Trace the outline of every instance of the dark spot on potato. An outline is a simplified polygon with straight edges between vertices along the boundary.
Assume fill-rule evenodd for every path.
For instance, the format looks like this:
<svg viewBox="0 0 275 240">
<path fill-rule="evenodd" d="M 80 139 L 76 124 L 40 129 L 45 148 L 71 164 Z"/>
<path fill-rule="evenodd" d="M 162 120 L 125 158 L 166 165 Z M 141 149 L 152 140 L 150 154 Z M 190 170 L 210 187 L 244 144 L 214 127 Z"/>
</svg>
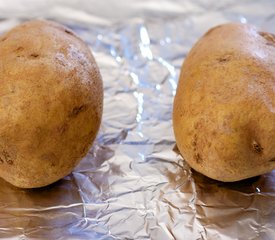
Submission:
<svg viewBox="0 0 275 240">
<path fill-rule="evenodd" d="M 193 150 L 196 150 L 197 144 L 197 134 L 194 134 L 193 138 L 191 143 L 193 147 Z"/>
<path fill-rule="evenodd" d="M 68 130 L 68 125 L 69 124 L 65 123 L 63 124 L 57 128 L 58 133 L 62 135 L 63 134 Z"/>
<path fill-rule="evenodd" d="M 205 126 L 205 120 L 203 119 L 199 119 L 194 125 L 194 129 L 199 130 L 204 128 Z"/>
<path fill-rule="evenodd" d="M 82 105 L 80 106 L 74 107 L 72 111 L 69 113 L 69 117 L 72 118 L 77 117 L 80 113 L 85 111 L 87 109 L 87 105 Z"/>
<path fill-rule="evenodd" d="M 266 44 L 268 45 L 275 46 L 275 35 L 270 33 L 264 32 L 259 32 L 257 33 L 267 41 Z"/>
<path fill-rule="evenodd" d="M 3 161 L 4 161 L 10 165 L 14 164 L 13 163 L 13 159 L 12 161 L 10 154 L 5 150 L 2 150 L 1 155 L 1 157 L 0 157 L 2 160 Z"/>
<path fill-rule="evenodd" d="M 58 159 L 56 155 L 54 153 L 50 152 L 48 153 L 46 153 L 40 156 L 40 158 L 42 161 L 46 161 L 49 162 L 50 166 L 54 167 L 55 166 L 58 164 Z"/>
<path fill-rule="evenodd" d="M 29 55 L 31 56 L 29 57 L 35 58 L 39 57 L 39 54 L 35 53 L 33 53 Z"/>
<path fill-rule="evenodd" d="M 25 49 L 21 46 L 15 49 L 17 50 L 14 51 L 19 52 L 24 50 Z"/>
<path fill-rule="evenodd" d="M 252 142 L 252 147 L 254 151 L 255 152 L 259 154 L 261 154 L 263 150 L 263 149 L 259 143 L 255 141 Z"/>
<path fill-rule="evenodd" d="M 271 162 L 275 162 L 275 157 L 274 157 L 269 160 L 267 161 Z"/>
<path fill-rule="evenodd" d="M 230 55 L 225 55 L 216 59 L 218 60 L 217 61 L 220 63 L 224 63 L 230 61 L 232 56 Z"/>
<path fill-rule="evenodd" d="M 201 164 L 202 163 L 202 159 L 199 153 L 195 153 L 194 158 L 198 164 Z"/>
<path fill-rule="evenodd" d="M 193 146 L 193 149 L 192 149 L 196 156 L 197 151 L 197 147 L 195 146 Z"/>
<path fill-rule="evenodd" d="M 3 39 L 2 37 L 0 41 L 3 42 L 7 40 L 7 37 L 3 37 Z"/>
<path fill-rule="evenodd" d="M 71 30 L 65 29 L 65 33 L 69 34 L 70 35 L 74 35 L 73 32 L 69 31 Z"/>
<path fill-rule="evenodd" d="M 86 154 L 87 148 L 87 146 L 84 146 L 81 151 L 81 153 L 82 155 Z"/>
<path fill-rule="evenodd" d="M 64 46 L 61 46 L 59 49 L 60 54 L 61 53 L 66 57 L 68 53 L 68 48 Z"/>
<path fill-rule="evenodd" d="M 25 49 L 21 46 L 20 46 L 16 48 L 15 51 L 17 54 L 21 54 L 19 53 L 21 52 Z M 16 57 L 18 58 L 22 57 L 22 53 L 21 55 L 17 55 Z"/>
<path fill-rule="evenodd" d="M 9 165 L 13 165 L 13 161 L 10 159 L 8 159 L 7 162 Z"/>
<path fill-rule="evenodd" d="M 3 164 L 4 162 L 4 161 L 0 156 L 0 164 Z"/>
<path fill-rule="evenodd" d="M 94 136 L 95 133 L 94 130 L 91 130 L 88 135 L 89 137 Z"/>
<path fill-rule="evenodd" d="M 66 63 L 57 57 L 55 59 L 58 64 L 64 67 L 66 67 Z"/>
</svg>

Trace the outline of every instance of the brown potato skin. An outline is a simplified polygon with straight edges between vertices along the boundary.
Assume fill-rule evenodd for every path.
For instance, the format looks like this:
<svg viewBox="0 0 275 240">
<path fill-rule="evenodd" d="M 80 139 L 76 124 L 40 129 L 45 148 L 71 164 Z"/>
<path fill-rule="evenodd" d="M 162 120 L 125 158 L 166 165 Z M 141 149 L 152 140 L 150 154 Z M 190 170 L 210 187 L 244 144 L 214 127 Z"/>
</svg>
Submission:
<svg viewBox="0 0 275 240">
<path fill-rule="evenodd" d="M 256 28 L 247 24 L 229 23 L 210 29 L 194 46 L 183 63 L 173 108 L 173 127 L 178 148 L 185 159 L 193 169 L 211 178 L 226 182 L 238 181 L 268 172 L 275 168 L 275 42 L 275 36 L 268 33 L 258 32 Z"/>
<path fill-rule="evenodd" d="M 0 38 L 0 176 L 15 186 L 22 188 L 35 188 L 48 185 L 69 174 L 87 152 L 95 138 L 101 123 L 103 103 L 103 90 L 102 81 L 98 67 L 89 49 L 84 42 L 70 30 L 59 24 L 50 21 L 34 20 L 22 24 L 14 28 Z"/>
</svg>

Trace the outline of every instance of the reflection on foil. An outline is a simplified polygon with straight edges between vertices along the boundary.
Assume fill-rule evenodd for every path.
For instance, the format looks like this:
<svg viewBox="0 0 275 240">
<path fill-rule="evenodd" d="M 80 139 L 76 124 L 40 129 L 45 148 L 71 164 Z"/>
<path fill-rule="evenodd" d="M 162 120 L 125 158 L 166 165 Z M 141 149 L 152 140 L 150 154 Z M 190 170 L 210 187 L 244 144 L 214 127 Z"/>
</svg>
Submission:
<svg viewBox="0 0 275 240">
<path fill-rule="evenodd" d="M 137 98 L 138 104 L 138 110 L 136 118 L 137 123 L 138 122 L 140 122 L 142 118 L 143 108 L 143 93 L 134 92 L 134 96 Z"/>
<path fill-rule="evenodd" d="M 141 39 L 140 45 L 139 43 L 141 53 L 143 57 L 148 58 L 146 59 L 151 60 L 153 59 L 153 55 L 150 48 L 150 39 L 147 31 L 145 27 L 143 26 L 141 26 L 140 29 L 140 41 Z"/>
<path fill-rule="evenodd" d="M 0 237 L 6 239 L 155 239 L 159 240 L 176 239 L 198 240 L 203 239 L 219 240 L 248 239 L 275 239 L 275 172 L 236 183 L 222 183 L 207 178 L 191 170 L 178 153 L 172 129 L 172 103 L 176 88 L 179 71 L 184 58 L 196 39 L 212 26 L 229 21 L 248 22 L 259 26 L 268 31 L 275 32 L 274 15 L 274 4 L 273 0 L 253 1 L 195 1 L 167 0 L 161 1 L 149 0 L 112 2 L 107 0 L 55 1 L 42 1 L 27 0 L 28 4 L 14 4 L 14 1 L 1 1 L 1 12 L 0 31 L 3 32 L 24 20 L 38 16 L 58 21 L 70 27 L 86 41 L 93 51 L 103 77 L 105 90 L 103 123 L 95 144 L 87 155 L 69 176 L 50 186 L 41 189 L 23 190 L 15 188 L 1 180 L 0 199 Z"/>
</svg>

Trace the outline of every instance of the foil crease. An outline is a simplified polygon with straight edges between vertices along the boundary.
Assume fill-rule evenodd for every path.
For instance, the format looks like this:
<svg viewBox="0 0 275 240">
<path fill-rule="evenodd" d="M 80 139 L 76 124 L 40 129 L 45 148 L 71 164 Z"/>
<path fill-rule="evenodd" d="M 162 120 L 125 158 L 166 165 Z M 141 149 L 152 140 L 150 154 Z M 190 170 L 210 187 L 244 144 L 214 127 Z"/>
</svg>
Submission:
<svg viewBox="0 0 275 240">
<path fill-rule="evenodd" d="M 271 0 L 256 1 L 170 0 L 87 1 L 43 0 L 38 1 L 0 0 L 0 32 L 6 31 L 20 22 L 33 18 L 43 18 L 57 21 L 73 29 L 91 48 L 99 66 L 104 82 L 104 110 L 102 126 L 93 147 L 72 173 L 56 183 L 44 188 L 27 190 L 17 189 L 0 179 L 0 238 L 5 239 L 153 239 L 159 240 L 176 239 L 200 240 L 267 239 L 275 239 L 275 171 L 255 178 L 235 183 L 222 183 L 207 178 L 191 170 L 176 150 L 171 118 L 173 98 L 175 94 L 180 67 L 187 53 L 196 40 L 212 26 L 229 21 L 252 23 L 266 31 L 275 32 L 275 3 Z"/>
</svg>

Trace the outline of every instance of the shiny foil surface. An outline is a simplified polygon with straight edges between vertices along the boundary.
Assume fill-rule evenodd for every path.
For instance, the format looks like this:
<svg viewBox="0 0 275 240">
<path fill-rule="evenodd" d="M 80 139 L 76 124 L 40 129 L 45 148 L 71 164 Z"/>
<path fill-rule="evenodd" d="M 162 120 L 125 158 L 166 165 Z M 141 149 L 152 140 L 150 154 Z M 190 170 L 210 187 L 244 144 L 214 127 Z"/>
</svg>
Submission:
<svg viewBox="0 0 275 240">
<path fill-rule="evenodd" d="M 101 1 L 29 0 L 0 0 L 0 32 L 3 33 L 20 22 L 34 18 L 43 18 L 57 21 L 71 28 L 90 46 L 102 73 L 105 92 L 103 121 L 97 139 L 90 151 L 70 175 L 52 185 L 43 188 L 26 190 L 18 189 L 0 179 L 0 238 L 5 239 L 138 239 L 168 240 L 173 239 L 199 240 L 203 239 L 216 240 L 270 240 L 275 239 L 275 171 L 252 179 L 234 183 L 222 183 L 207 178 L 191 170 L 179 154 L 176 148 L 171 119 L 173 98 L 176 90 L 180 67 L 187 53 L 198 38 L 212 26 L 230 21 L 251 23 L 266 31 L 275 32 L 275 2 L 271 0 L 255 1 L 217 0 L 153 0 Z"/>
</svg>

